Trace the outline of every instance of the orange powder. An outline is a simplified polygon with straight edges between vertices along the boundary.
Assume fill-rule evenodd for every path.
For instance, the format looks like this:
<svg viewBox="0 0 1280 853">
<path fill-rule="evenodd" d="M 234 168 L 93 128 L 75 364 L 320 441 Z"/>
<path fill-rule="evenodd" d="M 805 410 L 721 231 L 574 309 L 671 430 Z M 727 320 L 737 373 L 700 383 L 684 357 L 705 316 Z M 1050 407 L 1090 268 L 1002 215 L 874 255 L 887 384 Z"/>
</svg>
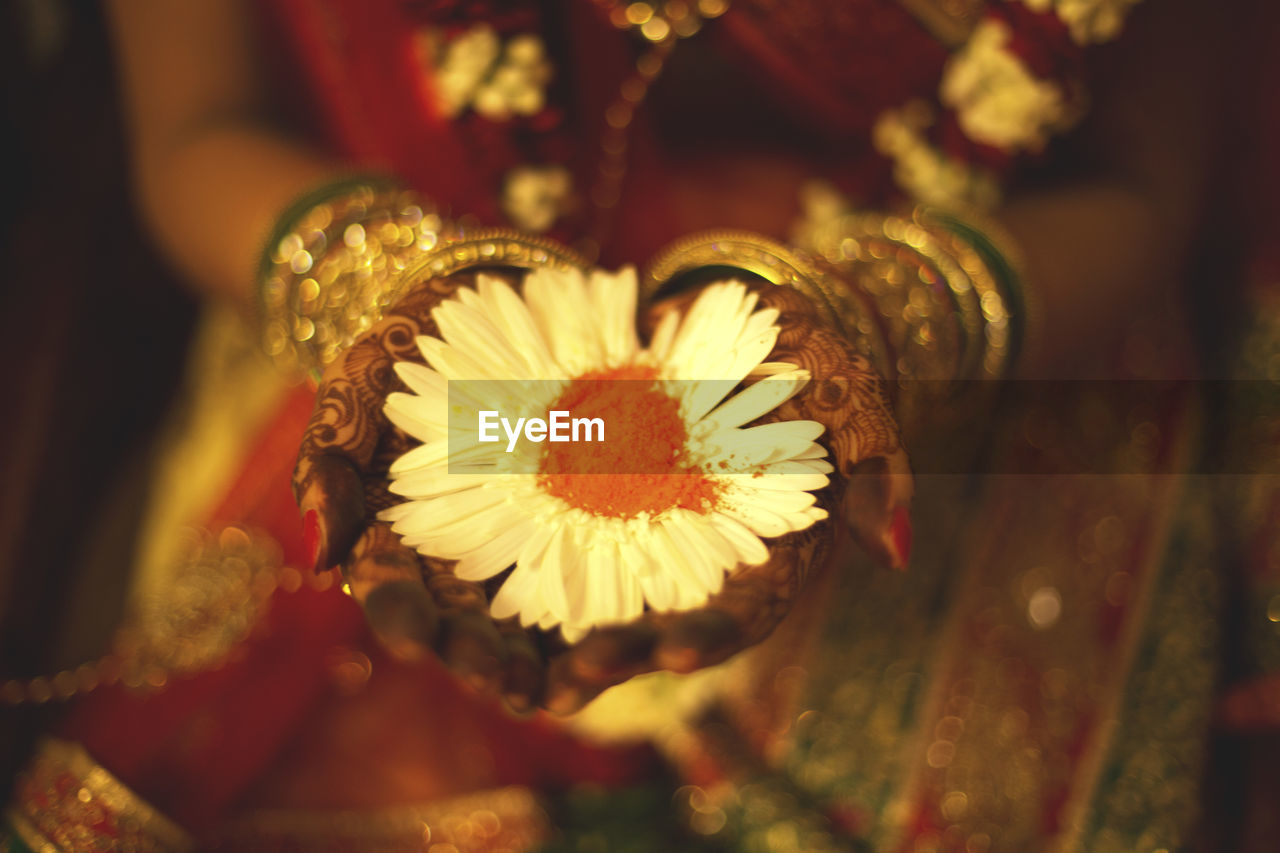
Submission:
<svg viewBox="0 0 1280 853">
<path fill-rule="evenodd" d="M 656 514 L 676 506 L 702 513 L 714 508 L 721 486 L 688 461 L 686 449 L 687 431 L 679 413 L 679 403 L 656 384 L 656 368 L 630 366 L 588 373 L 571 381 L 550 409 L 569 412 L 571 418 L 600 418 L 604 424 L 604 442 L 547 442 L 538 479 L 545 491 L 595 515 L 630 518 L 643 513 Z"/>
</svg>

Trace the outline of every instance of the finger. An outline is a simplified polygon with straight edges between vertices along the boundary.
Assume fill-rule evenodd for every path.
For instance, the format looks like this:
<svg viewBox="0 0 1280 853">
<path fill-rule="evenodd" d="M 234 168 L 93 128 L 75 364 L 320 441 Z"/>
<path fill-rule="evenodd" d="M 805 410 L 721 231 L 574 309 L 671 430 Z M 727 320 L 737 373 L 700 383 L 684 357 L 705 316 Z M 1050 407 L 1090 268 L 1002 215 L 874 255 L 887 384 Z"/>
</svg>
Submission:
<svg viewBox="0 0 1280 853">
<path fill-rule="evenodd" d="M 904 569 L 910 558 L 912 534 L 909 505 L 913 489 L 913 481 L 904 452 L 900 450 L 891 456 L 871 458 L 858 463 L 849 474 L 842 502 L 842 513 L 856 540 L 874 559 L 891 568 Z"/>
<path fill-rule="evenodd" d="M 463 681 L 480 693 L 498 693 L 502 690 L 506 663 L 506 645 L 488 611 L 488 601 L 484 586 L 458 578 L 452 572 L 452 562 L 428 559 L 426 587 L 443 615 L 441 632 L 437 640 L 436 651 L 441 660 Z"/>
<path fill-rule="evenodd" d="M 535 643 L 528 631 L 520 627 L 518 620 L 512 619 L 499 624 L 498 629 L 505 645 L 506 666 L 502 686 L 503 699 L 508 708 L 518 714 L 524 714 L 533 710 L 542 695 L 545 678 L 543 662 Z"/>
<path fill-rule="evenodd" d="M 742 623 L 733 613 L 719 609 L 704 609 L 680 615 L 668 628 L 655 655 L 656 661 L 662 668 L 680 673 L 686 673 L 725 660 L 742 647 Z"/>
<path fill-rule="evenodd" d="M 382 337 L 393 321 L 386 321 L 386 327 L 372 331 L 329 367 L 317 393 L 316 403 L 303 439 L 293 478 L 294 493 L 306 521 L 308 538 L 313 537 L 313 568 L 323 568 L 344 560 L 365 520 L 362 479 L 387 423 L 381 407 L 393 384 L 392 361 Z"/>
<path fill-rule="evenodd" d="M 304 516 L 314 566 L 319 569 L 343 561 L 364 522 L 366 507 L 355 496 L 360 490 L 360 480 L 368 472 L 376 450 L 386 444 L 384 438 L 390 430 L 383 408 L 388 393 L 401 387 L 393 365 L 399 361 L 423 361 L 415 342 L 418 335 L 436 333 L 429 311 L 455 283 L 434 279 L 407 295 L 390 312 L 327 368 L 318 389 L 315 406 L 303 438 L 293 478 L 294 495 Z"/>
<path fill-rule="evenodd" d="M 364 487 L 360 476 L 347 457 L 320 453 L 312 455 L 305 463 L 305 472 L 296 481 L 300 485 L 297 498 L 304 517 L 304 541 L 311 569 L 321 571 L 343 561 L 355 543 L 364 525 L 366 511 Z M 303 464 L 299 465 L 299 472 L 304 472 Z"/>
<path fill-rule="evenodd" d="M 439 610 L 422 583 L 420 563 L 416 554 L 402 544 L 386 524 L 375 524 L 364 531 L 354 547 L 344 569 L 344 574 L 353 597 L 364 607 L 370 627 L 388 649 L 401 659 L 418 659 L 433 648 L 439 629 Z"/>
<path fill-rule="evenodd" d="M 836 487 L 842 491 L 840 512 L 851 527 L 857 541 L 878 561 L 893 568 L 905 568 L 910 556 L 911 528 L 908 506 L 913 492 L 913 480 L 892 407 L 888 384 L 876 373 L 870 362 L 855 351 L 847 339 L 822 323 L 814 306 L 800 294 L 784 287 L 762 292 L 761 302 L 780 309 L 779 324 L 783 330 L 771 358 L 795 363 L 809 370 L 815 378 L 798 396 L 778 409 L 779 417 L 816 420 L 826 428 L 825 439 L 836 467 Z"/>
<path fill-rule="evenodd" d="M 436 645 L 437 654 L 456 676 L 480 694 L 498 694 L 505 685 L 505 672 L 507 660 L 506 645 L 492 620 L 484 613 L 470 610 L 447 612 L 442 619 L 442 629 Z"/>
<path fill-rule="evenodd" d="M 542 704 L 551 714 L 566 715 L 578 711 L 611 685 L 590 683 L 577 676 L 574 672 L 571 657 L 567 654 L 562 654 L 553 659 L 546 670 L 546 684 Z"/>
<path fill-rule="evenodd" d="M 569 668 L 575 677 L 585 683 L 606 686 L 622 682 L 634 676 L 653 669 L 652 656 L 659 638 L 659 629 L 647 620 L 627 625 L 609 626 L 595 629 L 576 645 L 566 652 Z"/>
<path fill-rule="evenodd" d="M 403 660 L 418 660 L 434 648 L 440 622 L 436 606 L 420 582 L 412 580 L 397 580 L 375 587 L 366 598 L 364 604 L 367 621 L 381 643 L 397 658 Z"/>
</svg>

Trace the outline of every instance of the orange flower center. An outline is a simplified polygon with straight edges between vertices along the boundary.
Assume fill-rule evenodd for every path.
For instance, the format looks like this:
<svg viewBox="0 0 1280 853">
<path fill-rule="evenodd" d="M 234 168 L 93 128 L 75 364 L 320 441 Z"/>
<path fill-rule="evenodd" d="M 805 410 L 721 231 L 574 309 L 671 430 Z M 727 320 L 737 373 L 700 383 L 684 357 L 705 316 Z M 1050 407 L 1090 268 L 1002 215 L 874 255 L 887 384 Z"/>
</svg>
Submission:
<svg viewBox="0 0 1280 853">
<path fill-rule="evenodd" d="M 651 367 L 627 366 L 611 370 L 591 372 L 571 380 L 550 410 L 570 412 L 570 418 L 599 418 L 604 424 L 604 440 L 547 443 L 540 466 L 539 483 L 545 490 L 573 506 L 599 516 L 631 518 L 643 513 L 653 515 L 678 507 L 705 514 L 714 508 L 722 486 L 689 461 L 686 446 L 688 436 L 676 399 L 665 393 L 656 381 L 657 370 Z"/>
</svg>

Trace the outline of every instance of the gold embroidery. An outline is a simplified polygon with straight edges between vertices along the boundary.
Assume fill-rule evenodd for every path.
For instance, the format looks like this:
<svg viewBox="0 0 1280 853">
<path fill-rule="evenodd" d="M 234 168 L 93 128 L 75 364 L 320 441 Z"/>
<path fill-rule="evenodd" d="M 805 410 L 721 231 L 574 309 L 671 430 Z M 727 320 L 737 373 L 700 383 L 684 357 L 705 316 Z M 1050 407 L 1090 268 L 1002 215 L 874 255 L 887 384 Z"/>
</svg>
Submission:
<svg viewBox="0 0 1280 853">
<path fill-rule="evenodd" d="M 192 841 L 182 829 L 158 812 L 92 759 L 79 745 L 49 738 L 42 741 L 28 769 L 19 779 L 9 817 L 20 838 L 34 851 L 88 851 L 92 850 L 181 851 L 193 849 Z"/>
</svg>

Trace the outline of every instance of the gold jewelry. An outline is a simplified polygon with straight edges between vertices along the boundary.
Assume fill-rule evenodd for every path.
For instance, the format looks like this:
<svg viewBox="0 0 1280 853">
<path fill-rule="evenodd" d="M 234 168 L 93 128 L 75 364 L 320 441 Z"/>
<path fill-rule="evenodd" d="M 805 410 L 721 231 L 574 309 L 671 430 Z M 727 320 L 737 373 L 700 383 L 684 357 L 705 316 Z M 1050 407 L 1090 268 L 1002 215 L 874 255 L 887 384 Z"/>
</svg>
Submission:
<svg viewBox="0 0 1280 853">
<path fill-rule="evenodd" d="M 214 668 L 248 637 L 271 594 L 278 589 L 291 593 L 305 587 L 317 590 L 329 589 L 336 576 L 332 571 L 304 575 L 298 569 L 281 565 L 280 547 L 268 536 L 232 524 L 214 533 L 192 528 L 186 534 L 173 581 L 157 597 L 141 600 L 131 618 L 117 631 L 111 652 L 100 659 L 48 676 L 6 680 L 0 683 L 0 704 L 13 706 L 66 700 L 117 683 L 129 688 L 156 690 L 164 687 L 171 676 Z"/>
<path fill-rule="evenodd" d="M 586 272 L 591 264 L 576 252 L 549 238 L 528 235 L 510 229 L 494 228 L 464 232 L 409 263 L 390 292 L 390 304 L 415 285 L 427 279 L 444 277 L 467 269 L 492 266 L 513 267 L 529 270 L 545 267 Z"/>
<path fill-rule="evenodd" d="M 260 276 L 263 341 L 267 353 L 287 372 L 304 371 L 316 376 L 344 349 L 375 323 L 401 291 L 394 282 L 417 257 L 449 240 L 458 227 L 415 193 L 378 179 L 360 178 L 327 185 L 301 198 L 280 220 L 282 224 L 267 245 Z"/>
<path fill-rule="evenodd" d="M 80 745 L 53 738 L 44 738 L 39 743 L 28 769 L 18 777 L 13 803 L 6 815 L 17 836 L 28 849 L 35 851 L 55 850 L 60 851 L 109 849 L 159 851 L 183 851 L 196 849 L 194 841 L 183 829 L 159 812 L 103 767 L 95 762 Z"/>
<path fill-rule="evenodd" d="M 594 0 L 618 29 L 638 32 L 650 45 L 636 61 L 634 69 L 620 84 L 618 93 L 605 110 L 598 173 L 588 197 L 595 212 L 592 231 L 576 244 L 583 255 L 594 261 L 607 237 L 612 223 L 611 213 L 618 203 L 627 171 L 630 133 L 635 117 L 655 80 L 659 77 L 678 42 L 699 32 L 704 22 L 722 15 L 728 8 L 728 0 L 674 0 L 626 3 L 615 0 Z"/>
<path fill-rule="evenodd" d="M 1003 299 L 1005 308 L 1010 317 L 1005 356 L 1006 362 L 1002 367 L 1002 374 L 1008 375 L 1014 358 L 1026 359 L 1042 337 L 1038 333 L 1043 321 L 1041 305 L 1034 292 L 1027 286 L 1028 276 L 1025 256 L 1015 238 L 991 215 L 975 210 L 955 211 L 937 208 L 922 208 L 917 212 L 920 217 L 937 223 L 979 256 L 975 268 L 985 268 Z"/>
<path fill-rule="evenodd" d="M 998 378 L 1006 375 L 1016 346 L 1013 305 L 1020 293 L 1014 266 L 993 245 L 977 247 L 974 230 L 965 230 L 956 216 L 932 209 L 919 208 L 908 218 L 877 213 L 852 213 L 821 224 L 808 233 L 811 250 L 846 273 L 854 288 L 870 296 L 888 329 L 895 377 L 899 380 L 949 381 Z"/>
<path fill-rule="evenodd" d="M 625 30 L 636 30 L 648 41 L 659 43 L 693 36 L 699 31 L 704 21 L 718 17 L 728 10 L 729 0 L 641 0 L 637 2 L 621 2 L 617 0 L 594 0 L 595 4 L 607 12 L 611 21 L 617 28 Z"/>
<path fill-rule="evenodd" d="M 791 286 L 812 300 L 830 323 L 852 337 L 855 347 L 880 367 L 886 350 L 881 339 L 882 331 L 855 296 L 805 252 L 788 248 L 766 237 L 747 231 L 714 230 L 696 233 L 680 239 L 659 251 L 641 276 L 640 294 L 643 301 L 652 301 L 684 275 L 698 269 L 730 268 L 751 273 L 773 284 Z"/>
</svg>

